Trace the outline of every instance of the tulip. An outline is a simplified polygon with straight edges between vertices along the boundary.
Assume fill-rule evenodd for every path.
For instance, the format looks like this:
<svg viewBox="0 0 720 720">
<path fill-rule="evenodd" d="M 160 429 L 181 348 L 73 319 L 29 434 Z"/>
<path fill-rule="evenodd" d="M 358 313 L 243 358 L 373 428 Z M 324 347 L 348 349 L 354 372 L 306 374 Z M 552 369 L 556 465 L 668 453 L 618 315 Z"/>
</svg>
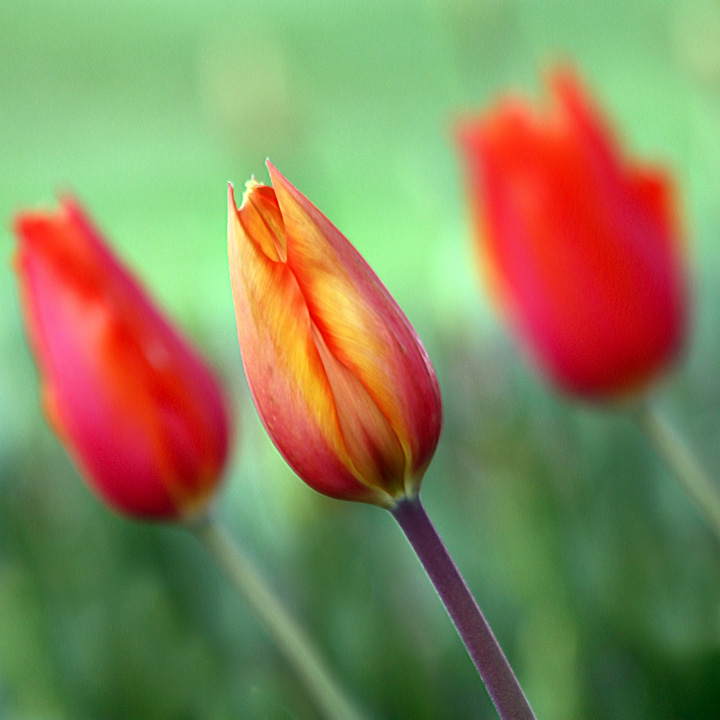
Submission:
<svg viewBox="0 0 720 720">
<path fill-rule="evenodd" d="M 685 270 L 675 211 L 673 190 L 666 172 L 626 160 L 572 73 L 559 70 L 551 79 L 557 107 L 544 116 L 536 115 L 524 101 L 507 99 L 481 118 L 463 123 L 458 136 L 468 170 L 471 202 L 478 228 L 478 242 L 495 300 L 544 371 L 564 391 L 591 399 L 610 399 L 643 390 L 676 357 L 685 337 L 687 304 Z"/>
<path fill-rule="evenodd" d="M 331 497 L 373 503 L 391 512 L 436 588 L 503 720 L 535 720 L 530 706 L 490 628 L 425 511 L 419 496 L 421 480 L 438 442 L 442 421 L 441 399 L 435 373 L 420 340 L 399 307 L 366 262 L 330 221 L 268 162 L 272 187 L 250 180 L 239 210 L 230 185 L 228 237 L 231 279 L 241 352 L 248 382 L 262 422 L 275 445 L 295 472 L 311 487 Z"/>
<path fill-rule="evenodd" d="M 324 495 L 391 507 L 401 498 L 417 496 L 423 474 L 438 443 L 442 420 L 440 393 L 434 371 L 416 332 L 374 272 L 337 228 L 268 162 L 273 187 L 249 181 L 239 210 L 229 186 L 229 251 L 231 279 L 240 346 L 249 386 L 264 427 L 287 462 L 306 483 Z"/>
<path fill-rule="evenodd" d="M 122 514 L 153 520 L 186 519 L 203 510 L 217 486 L 228 452 L 229 422 L 223 395 L 212 372 L 165 318 L 110 249 L 78 205 L 65 199 L 56 213 L 23 213 L 14 222 L 18 243 L 16 265 L 27 331 L 38 365 L 46 414 L 90 485 L 103 500 Z"/>
</svg>

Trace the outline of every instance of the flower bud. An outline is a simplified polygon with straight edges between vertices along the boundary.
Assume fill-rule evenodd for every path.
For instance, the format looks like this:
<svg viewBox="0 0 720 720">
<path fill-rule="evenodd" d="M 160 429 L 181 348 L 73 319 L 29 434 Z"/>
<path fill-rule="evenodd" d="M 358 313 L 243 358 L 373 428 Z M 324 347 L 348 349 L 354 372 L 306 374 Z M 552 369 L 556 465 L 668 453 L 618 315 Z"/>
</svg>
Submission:
<svg viewBox="0 0 720 720">
<path fill-rule="evenodd" d="M 547 115 L 538 115 L 522 100 L 508 98 L 480 119 L 467 121 L 461 126 L 460 141 L 469 176 L 470 198 L 477 224 L 477 240 L 494 297 L 540 366 L 563 390 L 590 398 L 611 398 L 644 389 L 678 354 L 686 331 L 687 298 L 683 247 L 676 222 L 673 191 L 667 173 L 626 160 L 576 80 L 569 72 L 556 72 L 551 82 L 557 105 Z"/>
<path fill-rule="evenodd" d="M 121 513 L 141 518 L 161 520 L 186 518 L 202 510 L 218 485 L 228 452 L 229 421 L 223 395 L 211 371 L 191 347 L 168 322 L 125 267 L 112 253 L 76 203 L 65 199 L 56 213 L 28 213 L 18 216 L 14 225 L 18 241 L 16 265 L 27 331 L 38 365 L 46 414 L 90 485 L 106 503 Z"/>
<path fill-rule="evenodd" d="M 261 419 L 274 444 L 294 471 L 315 490 L 336 498 L 368 502 L 390 507 L 403 497 L 414 497 L 439 439 L 442 421 L 441 401 L 435 373 L 419 338 L 385 287 L 350 243 L 313 204 L 268 163 L 273 187 L 249 181 L 240 209 L 236 207 L 232 186 L 229 190 L 229 259 L 239 341 L 249 386 Z"/>
</svg>

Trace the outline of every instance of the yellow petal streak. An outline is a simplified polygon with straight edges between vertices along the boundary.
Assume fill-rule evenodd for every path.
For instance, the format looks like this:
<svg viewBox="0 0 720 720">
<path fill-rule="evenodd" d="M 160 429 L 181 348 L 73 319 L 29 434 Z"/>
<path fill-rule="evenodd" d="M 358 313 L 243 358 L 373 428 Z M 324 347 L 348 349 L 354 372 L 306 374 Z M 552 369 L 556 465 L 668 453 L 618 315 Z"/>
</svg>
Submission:
<svg viewBox="0 0 720 720">
<path fill-rule="evenodd" d="M 392 427 L 368 392 L 357 377 L 332 354 L 319 331 L 314 327 L 313 337 L 330 384 L 343 438 L 358 477 L 364 478 L 366 483 L 383 488 L 393 496 L 402 494 L 404 489 L 405 454 Z"/>
</svg>

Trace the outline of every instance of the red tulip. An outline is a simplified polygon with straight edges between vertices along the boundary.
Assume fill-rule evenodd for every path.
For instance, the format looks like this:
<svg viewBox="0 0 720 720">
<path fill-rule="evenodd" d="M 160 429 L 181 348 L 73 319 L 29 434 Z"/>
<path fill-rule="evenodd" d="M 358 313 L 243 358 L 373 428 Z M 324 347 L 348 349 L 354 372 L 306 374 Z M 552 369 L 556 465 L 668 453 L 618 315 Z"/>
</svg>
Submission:
<svg viewBox="0 0 720 720">
<path fill-rule="evenodd" d="M 551 80 L 557 107 L 540 117 L 523 100 L 505 100 L 482 118 L 464 123 L 459 137 L 469 172 L 470 195 L 478 226 L 478 242 L 497 301 L 542 368 L 565 390 L 592 398 L 611 397 L 643 388 L 676 357 L 685 335 L 687 304 L 684 258 L 675 215 L 674 195 L 667 173 L 626 160 L 572 74 L 558 71 Z"/>
<path fill-rule="evenodd" d="M 15 229 L 19 244 L 16 264 L 28 333 L 38 364 L 46 413 L 93 489 L 109 504 L 122 513 L 148 519 L 172 519 L 188 517 L 203 508 L 217 486 L 227 456 L 229 424 L 223 395 L 213 374 L 184 339 L 170 325 L 125 267 L 113 256 L 96 229 L 75 203 L 65 200 L 57 213 L 27 213 L 16 218 Z"/>
<path fill-rule="evenodd" d="M 240 210 L 236 208 L 232 186 L 229 191 L 229 256 L 239 340 L 248 382 L 263 424 L 282 455 L 299 476 L 314 489 L 337 498 L 369 502 L 390 508 L 401 498 L 415 496 L 439 438 L 442 419 L 440 394 L 433 368 L 415 331 L 376 275 L 348 241 L 310 201 L 268 163 L 273 187 L 249 181 Z"/>
</svg>

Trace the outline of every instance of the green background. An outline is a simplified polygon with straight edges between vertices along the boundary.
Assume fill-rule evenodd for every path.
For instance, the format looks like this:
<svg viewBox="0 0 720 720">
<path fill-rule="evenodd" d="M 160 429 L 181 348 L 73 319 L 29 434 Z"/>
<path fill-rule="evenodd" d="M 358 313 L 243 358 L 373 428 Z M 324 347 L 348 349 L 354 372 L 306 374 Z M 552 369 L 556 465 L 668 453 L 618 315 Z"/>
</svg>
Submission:
<svg viewBox="0 0 720 720">
<path fill-rule="evenodd" d="M 423 500 L 516 670 L 540 720 L 720 718 L 720 546 L 625 415 L 556 396 L 515 351 L 476 276 L 460 169 L 451 134 L 457 115 L 484 108 L 509 87 L 540 98 L 543 74 L 558 60 L 574 63 L 634 154 L 671 165 L 680 189 L 693 285 L 692 322 L 684 355 L 658 390 L 658 400 L 713 473 L 720 471 L 720 312 L 720 6 L 711 0 L 512 0 L 338 0 L 43 2 L 2 1 L 0 11 L 0 249 L 10 267 L 12 215 L 22 209 L 52 206 L 57 192 L 75 194 L 168 311 L 205 352 L 223 378 L 236 408 L 237 444 L 218 511 L 298 618 L 306 625 L 350 691 L 376 720 L 494 718 L 494 711 L 440 603 L 391 517 L 377 508 L 333 501 L 313 493 L 286 468 L 262 430 L 248 396 L 236 340 L 226 258 L 226 181 L 267 180 L 266 157 L 328 215 L 368 260 L 414 323 L 436 366 L 444 398 L 445 432 L 424 483 Z M 12 271 L 0 271 L 0 717 L 17 720 L 316 718 L 303 687 L 197 544 L 180 530 L 129 522 L 106 511 L 85 488 L 40 413 L 35 369 L 25 343 Z"/>
</svg>

